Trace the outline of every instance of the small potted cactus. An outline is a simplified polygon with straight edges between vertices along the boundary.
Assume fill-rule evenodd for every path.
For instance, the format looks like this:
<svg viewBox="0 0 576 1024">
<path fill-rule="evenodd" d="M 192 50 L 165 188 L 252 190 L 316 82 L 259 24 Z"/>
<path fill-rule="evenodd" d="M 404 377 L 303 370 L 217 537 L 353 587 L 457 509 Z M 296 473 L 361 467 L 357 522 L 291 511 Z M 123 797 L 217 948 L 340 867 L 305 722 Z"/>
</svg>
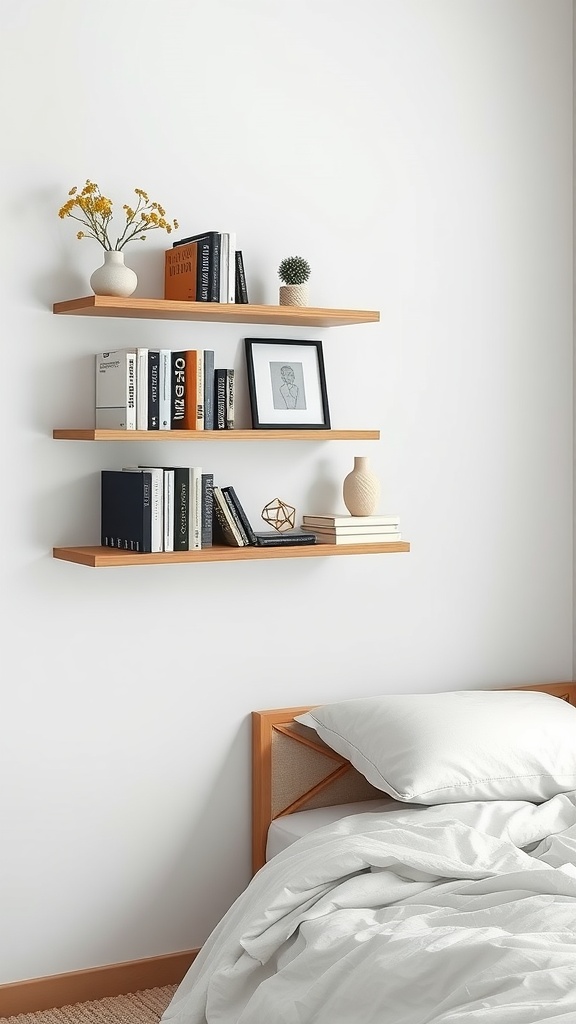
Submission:
<svg viewBox="0 0 576 1024">
<path fill-rule="evenodd" d="M 280 286 L 279 305 L 303 306 L 308 305 L 308 281 L 311 271 L 309 263 L 301 256 L 283 258 L 278 269 L 279 278 L 284 283 Z"/>
</svg>

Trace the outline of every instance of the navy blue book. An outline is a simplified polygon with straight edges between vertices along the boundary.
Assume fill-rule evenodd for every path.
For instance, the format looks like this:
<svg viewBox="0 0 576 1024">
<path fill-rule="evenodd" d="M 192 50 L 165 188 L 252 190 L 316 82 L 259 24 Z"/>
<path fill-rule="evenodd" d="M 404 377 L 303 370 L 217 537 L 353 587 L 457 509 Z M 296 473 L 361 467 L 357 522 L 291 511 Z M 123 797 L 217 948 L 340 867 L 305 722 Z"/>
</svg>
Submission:
<svg viewBox="0 0 576 1024">
<path fill-rule="evenodd" d="M 152 551 L 152 506 L 151 499 L 152 477 L 150 472 L 127 473 L 120 470 L 102 470 L 101 475 L 101 545 L 128 551 L 146 553 Z"/>
<path fill-rule="evenodd" d="M 197 301 L 219 301 L 220 285 L 220 233 L 215 231 L 208 231 L 183 238 L 173 242 L 173 247 L 193 243 L 198 243 L 198 281 L 199 285 L 197 296 Z"/>
</svg>

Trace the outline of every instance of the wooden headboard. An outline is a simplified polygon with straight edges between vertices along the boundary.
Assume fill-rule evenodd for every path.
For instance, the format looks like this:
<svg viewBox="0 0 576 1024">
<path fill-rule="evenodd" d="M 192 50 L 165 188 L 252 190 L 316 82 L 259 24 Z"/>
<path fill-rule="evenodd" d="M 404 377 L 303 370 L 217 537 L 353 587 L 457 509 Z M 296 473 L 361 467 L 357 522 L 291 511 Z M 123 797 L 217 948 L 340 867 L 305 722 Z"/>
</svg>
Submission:
<svg viewBox="0 0 576 1024">
<path fill-rule="evenodd" d="M 387 798 L 380 790 L 376 790 L 347 760 L 325 745 L 313 730 L 294 722 L 294 718 L 318 705 L 252 712 L 252 864 L 254 873 L 265 863 L 266 845 L 269 826 L 276 818 L 298 811 L 353 801 Z M 546 692 L 563 699 L 576 706 L 576 682 L 532 684 L 516 689 Z"/>
</svg>

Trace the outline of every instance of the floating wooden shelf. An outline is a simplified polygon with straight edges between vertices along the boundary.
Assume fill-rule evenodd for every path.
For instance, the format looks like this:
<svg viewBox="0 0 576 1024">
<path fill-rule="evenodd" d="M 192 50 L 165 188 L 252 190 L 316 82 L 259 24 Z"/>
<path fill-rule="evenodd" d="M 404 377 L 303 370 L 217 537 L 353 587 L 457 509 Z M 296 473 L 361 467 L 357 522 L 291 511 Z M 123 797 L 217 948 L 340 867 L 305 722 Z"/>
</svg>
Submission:
<svg viewBox="0 0 576 1024">
<path fill-rule="evenodd" d="M 90 428 L 86 429 L 59 428 L 53 430 L 53 438 L 59 440 L 102 441 L 110 442 L 157 441 L 221 441 L 225 442 L 238 441 L 320 441 L 352 440 L 356 441 L 369 440 L 380 440 L 380 430 L 370 430 L 270 429 L 244 430 L 239 429 L 210 431 L 173 430 L 165 431 L 158 430 L 144 431 L 97 429 Z"/>
<path fill-rule="evenodd" d="M 379 322 L 380 316 L 379 311 L 265 305 L 192 302 L 145 298 L 121 298 L 106 296 L 89 295 L 79 298 L 53 303 L 53 313 L 88 316 L 196 321 L 230 323 L 312 327 L 322 328 Z"/>
<path fill-rule="evenodd" d="M 54 558 L 76 563 L 91 567 L 128 566 L 158 564 L 190 563 L 226 561 L 304 557 L 314 557 L 409 552 L 410 543 L 402 541 L 372 544 L 331 545 L 318 543 L 311 545 L 295 545 L 275 547 L 237 547 L 215 545 L 211 548 L 195 551 L 144 553 L 135 553 L 123 552 L 113 548 L 98 546 L 76 547 L 56 547 L 52 550 Z"/>
</svg>

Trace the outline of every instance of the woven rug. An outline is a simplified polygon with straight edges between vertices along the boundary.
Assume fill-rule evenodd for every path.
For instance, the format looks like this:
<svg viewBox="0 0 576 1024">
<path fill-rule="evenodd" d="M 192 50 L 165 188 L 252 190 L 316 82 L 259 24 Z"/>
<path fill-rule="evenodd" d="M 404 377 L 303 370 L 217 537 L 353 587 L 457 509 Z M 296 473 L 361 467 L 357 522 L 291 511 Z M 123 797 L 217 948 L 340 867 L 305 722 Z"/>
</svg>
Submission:
<svg viewBox="0 0 576 1024">
<path fill-rule="evenodd" d="M 174 985 L 150 989 L 116 997 L 109 997 L 98 1000 L 75 1004 L 51 1010 L 13 1016 L 0 1019 L 15 1024 L 157 1024 L 178 986 Z"/>
</svg>

